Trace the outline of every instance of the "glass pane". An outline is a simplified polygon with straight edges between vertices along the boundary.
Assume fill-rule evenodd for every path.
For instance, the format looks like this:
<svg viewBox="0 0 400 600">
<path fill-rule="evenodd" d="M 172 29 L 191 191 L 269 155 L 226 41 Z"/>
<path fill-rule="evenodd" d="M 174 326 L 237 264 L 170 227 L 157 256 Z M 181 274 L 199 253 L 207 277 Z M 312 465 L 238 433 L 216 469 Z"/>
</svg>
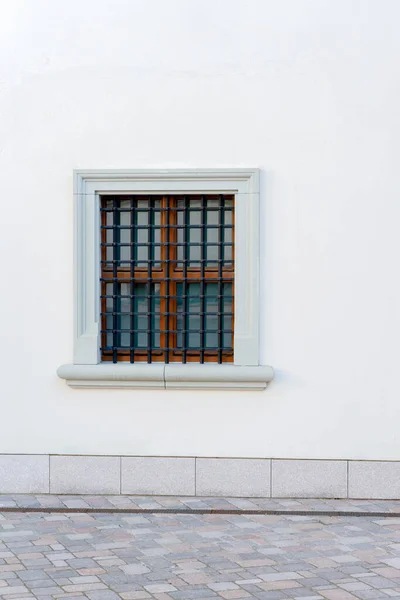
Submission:
<svg viewBox="0 0 400 600">
<path fill-rule="evenodd" d="M 199 332 L 200 328 L 200 300 L 199 296 L 200 292 L 200 283 L 187 284 L 187 310 L 189 314 L 186 317 L 186 326 L 187 330 L 194 330 L 191 332 L 186 332 L 186 338 L 187 348 L 195 348 L 199 346 L 200 342 L 200 336 Z M 183 336 L 182 332 L 184 327 L 184 322 L 183 311 L 184 307 L 183 290 L 183 284 L 177 284 L 177 347 L 182 349 L 183 343 Z"/>
<path fill-rule="evenodd" d="M 205 335 L 205 347 L 208 349 L 217 349 L 218 347 L 218 336 L 217 332 L 207 332 Z"/>
<path fill-rule="evenodd" d="M 207 202 L 207 209 L 213 209 L 211 210 L 207 210 L 207 215 L 206 213 L 207 220 L 207 224 L 212 225 L 218 225 L 219 223 L 219 199 L 208 199 Z"/>
<path fill-rule="evenodd" d="M 200 294 L 200 284 L 198 283 L 191 283 L 187 285 L 187 292 L 188 296 L 199 296 Z"/>
<path fill-rule="evenodd" d="M 137 249 L 137 265 L 140 269 L 141 268 L 147 267 L 148 259 L 148 251 L 147 247 L 143 246 L 138 246 Z"/>
<path fill-rule="evenodd" d="M 200 315 L 198 314 L 189 314 L 187 318 L 187 325 L 189 330 L 193 330 L 193 332 L 199 332 L 201 327 L 200 319 Z"/>
<path fill-rule="evenodd" d="M 119 211 L 119 225 L 124 226 L 130 226 L 131 224 L 131 214 L 132 213 L 128 212 Z"/>
<path fill-rule="evenodd" d="M 201 242 L 201 230 L 202 229 L 198 228 L 192 229 L 191 227 L 188 231 L 188 241 L 191 243 L 196 243 L 200 244 Z"/>
<path fill-rule="evenodd" d="M 148 230 L 146 229 L 138 229 L 137 232 L 137 242 L 140 246 L 140 244 L 144 244 L 148 242 Z"/>
<path fill-rule="evenodd" d="M 159 245 L 155 245 L 153 248 L 153 257 L 155 261 L 160 261 L 161 257 L 161 246 Z M 154 242 L 155 244 L 160 244 L 161 240 L 161 229 L 159 228 L 155 228 L 153 232 L 153 236 Z M 158 268 L 161 266 L 159 262 L 154 264 L 155 267 Z"/>
<path fill-rule="evenodd" d="M 121 333 L 120 334 L 120 341 L 118 345 L 123 348 L 129 348 L 130 346 L 130 333 L 128 332 L 123 332 Z"/>
<path fill-rule="evenodd" d="M 107 315 L 106 318 L 106 329 L 111 330 L 112 330 L 113 326 L 113 320 L 112 315 Z M 106 336 L 106 346 L 112 346 L 113 343 L 112 338 L 113 338 L 112 333 L 107 333 Z"/>
<path fill-rule="evenodd" d="M 232 246 L 224 246 L 224 254 L 223 256 L 225 264 L 224 266 L 228 266 L 226 267 L 232 266 Z"/>
<path fill-rule="evenodd" d="M 223 348 L 226 349 L 232 349 L 233 347 L 233 335 L 230 333 L 223 333 L 222 340 L 223 338 Z"/>
<path fill-rule="evenodd" d="M 120 243 L 130 243 L 131 239 L 131 230 L 129 229 L 121 229 L 119 230 L 120 234 Z"/>
<path fill-rule="evenodd" d="M 233 291 L 232 287 L 232 283 L 224 283 L 222 287 L 223 289 L 223 296 L 230 300 L 230 298 L 232 295 Z"/>
<path fill-rule="evenodd" d="M 217 244 L 219 240 L 218 239 L 218 229 L 216 228 L 207 228 L 206 231 L 206 241 L 210 243 L 214 243 Z"/>
<path fill-rule="evenodd" d="M 206 250 L 207 266 L 217 266 L 218 263 L 216 262 L 218 258 L 218 246 L 206 246 Z"/>
<path fill-rule="evenodd" d="M 194 198 L 190 199 L 189 207 L 192 208 L 201 208 L 202 204 L 202 203 L 201 199 L 192 199 Z"/>
<path fill-rule="evenodd" d="M 193 246 L 189 247 L 189 259 L 190 263 L 188 266 L 193 268 L 194 267 L 199 267 L 200 265 L 201 251 L 201 247 L 199 246 Z"/>
<path fill-rule="evenodd" d="M 135 349 L 143 349 L 147 348 L 147 332 L 136 332 L 134 338 L 134 345 Z"/>
<path fill-rule="evenodd" d="M 206 204 L 207 208 L 213 208 L 215 209 L 219 208 L 219 198 L 209 198 L 206 200 Z"/>
<path fill-rule="evenodd" d="M 233 316 L 231 315 L 226 315 L 228 316 L 224 316 L 222 320 L 223 326 L 223 328 L 225 331 L 234 329 L 233 328 Z M 231 308 L 231 306 L 226 307 L 228 310 L 225 312 L 229 312 Z"/>
<path fill-rule="evenodd" d="M 177 230 L 177 242 L 181 244 L 185 243 L 184 242 L 184 233 L 183 229 L 179 228 Z M 184 246 L 179 246 L 178 244 L 177 249 L 177 260 L 182 261 L 184 257 Z M 178 263 L 178 267 L 182 268 L 182 263 Z"/>
<path fill-rule="evenodd" d="M 189 297 L 187 302 L 188 310 L 189 313 L 199 313 L 200 311 L 200 297 Z"/>
<path fill-rule="evenodd" d="M 137 265 L 142 268 L 148 266 L 145 264 L 143 264 L 148 262 L 149 253 L 149 249 L 147 245 L 148 239 L 148 229 L 138 229 L 137 232 L 137 244 L 136 248 L 137 252 L 137 261 L 140 261 L 140 264 Z"/>
<path fill-rule="evenodd" d="M 130 259 L 130 247 L 128 246 L 121 246 L 120 249 L 120 258 L 119 256 L 120 261 L 129 261 Z M 128 265 L 126 262 L 123 266 L 127 267 Z"/>
<path fill-rule="evenodd" d="M 189 332 L 188 337 L 188 346 L 187 344 L 188 349 L 198 349 L 200 346 L 200 333 L 194 332 Z"/>
<path fill-rule="evenodd" d="M 148 225 L 149 221 L 149 214 L 148 210 L 149 208 L 149 204 L 147 200 L 143 201 L 144 200 L 139 200 L 137 204 L 137 208 L 140 209 L 136 211 L 137 219 L 137 225 L 139 226 L 143 226 Z M 144 211 L 142 210 L 145 209 Z"/>
<path fill-rule="evenodd" d="M 130 284 L 128 283 L 121 283 L 120 286 L 120 294 L 124 296 L 130 294 Z"/>
<path fill-rule="evenodd" d="M 214 314 L 210 315 L 206 315 L 205 318 L 205 329 L 208 330 L 213 331 L 217 331 L 218 329 L 218 315 Z"/>
<path fill-rule="evenodd" d="M 146 297 L 140 296 L 137 295 L 138 291 L 136 288 L 135 292 L 134 309 L 135 313 L 134 320 L 134 328 L 135 332 L 134 339 L 134 343 L 135 347 L 140 348 L 147 347 L 147 329 L 148 325 L 147 308 L 148 305 Z M 135 287 L 142 288 L 140 291 L 141 294 L 146 294 L 146 286 L 147 285 L 143 284 Z"/>
<path fill-rule="evenodd" d="M 208 296 L 217 296 L 218 294 L 218 283 L 206 283 L 205 286 L 205 295 Z"/>
<path fill-rule="evenodd" d="M 129 313 L 130 311 L 130 298 L 126 297 L 124 297 L 120 299 L 120 307 L 119 312 L 125 313 Z M 119 328 L 124 329 L 128 329 L 130 328 L 129 317 L 128 320 L 126 315 L 125 315 L 120 318 L 122 319 L 124 324 L 120 324 Z"/>
<path fill-rule="evenodd" d="M 224 213 L 224 223 L 227 225 L 232 225 L 233 221 L 232 218 L 233 214 L 232 210 L 225 210 Z"/>
<path fill-rule="evenodd" d="M 121 225 L 128 226 L 131 224 L 131 214 L 130 210 L 132 206 L 132 200 L 130 199 L 125 199 L 120 201 L 120 208 L 125 210 L 118 211 L 119 220 L 119 224 Z"/>
<path fill-rule="evenodd" d="M 209 297 L 205 297 L 205 312 L 208 313 L 214 313 L 218 312 L 218 298 L 213 296 Z"/>
<path fill-rule="evenodd" d="M 107 212 L 106 215 L 106 225 L 108 226 L 112 226 L 113 224 L 113 212 Z"/>
<path fill-rule="evenodd" d="M 113 292 L 113 284 L 111 283 L 106 283 L 105 286 L 105 295 L 107 296 L 111 296 Z M 106 310 L 112 309 L 112 298 L 107 298 L 106 301 Z"/>
<path fill-rule="evenodd" d="M 189 224 L 192 225 L 201 225 L 201 215 L 202 215 L 201 211 L 196 211 L 190 210 L 189 213 Z"/>
<path fill-rule="evenodd" d="M 145 283 L 134 283 L 133 289 L 133 293 L 136 299 L 137 298 L 142 299 L 143 296 L 146 296 L 147 292 L 146 285 Z M 121 284 L 124 286 L 126 285 L 129 290 L 130 284 Z"/>
</svg>

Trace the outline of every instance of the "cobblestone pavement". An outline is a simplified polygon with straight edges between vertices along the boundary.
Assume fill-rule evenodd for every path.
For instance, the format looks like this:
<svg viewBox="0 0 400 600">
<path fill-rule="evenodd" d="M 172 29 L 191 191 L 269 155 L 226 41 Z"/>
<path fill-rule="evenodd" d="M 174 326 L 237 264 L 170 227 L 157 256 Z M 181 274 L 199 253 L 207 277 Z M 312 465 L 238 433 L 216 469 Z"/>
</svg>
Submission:
<svg viewBox="0 0 400 600">
<path fill-rule="evenodd" d="M 147 508 L 203 505 L 222 508 L 228 505 L 251 510 L 250 506 L 285 506 L 288 511 L 297 509 L 326 510 L 326 505 L 341 510 L 399 511 L 399 502 L 342 501 L 213 499 L 99 497 L 1 496 L 2 507 L 29 505 L 36 508 L 47 502 L 47 506 L 75 508 L 74 513 L 20 512 L 0 512 L 0 599 L 34 598 L 49 600 L 59 598 L 101 600 L 142 600 L 154 598 L 158 600 L 227 599 L 256 598 L 260 600 L 283 600 L 287 598 L 306 600 L 341 600 L 386 598 L 400 596 L 400 517 L 360 517 L 245 514 L 129 514 L 116 511 L 106 514 L 78 512 L 86 506 L 102 506 L 109 501 L 111 507 L 132 505 Z"/>
</svg>

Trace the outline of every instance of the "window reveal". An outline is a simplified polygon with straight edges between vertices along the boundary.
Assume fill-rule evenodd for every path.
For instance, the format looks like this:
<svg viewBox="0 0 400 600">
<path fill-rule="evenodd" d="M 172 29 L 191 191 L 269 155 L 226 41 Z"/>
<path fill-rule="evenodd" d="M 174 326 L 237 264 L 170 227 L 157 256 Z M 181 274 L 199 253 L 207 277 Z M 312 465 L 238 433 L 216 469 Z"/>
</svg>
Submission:
<svg viewBox="0 0 400 600">
<path fill-rule="evenodd" d="M 135 195 L 101 196 L 101 355 L 103 361 L 158 362 L 233 362 L 234 282 L 234 195 Z"/>
</svg>

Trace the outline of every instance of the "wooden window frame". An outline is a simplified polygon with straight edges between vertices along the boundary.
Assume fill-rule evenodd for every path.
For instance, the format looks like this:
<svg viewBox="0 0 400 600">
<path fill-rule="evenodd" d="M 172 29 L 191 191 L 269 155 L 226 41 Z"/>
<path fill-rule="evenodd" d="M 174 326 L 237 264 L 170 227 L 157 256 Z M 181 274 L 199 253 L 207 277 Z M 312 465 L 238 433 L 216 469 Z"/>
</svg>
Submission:
<svg viewBox="0 0 400 600">
<path fill-rule="evenodd" d="M 101 300 L 101 348 L 106 347 L 106 322 L 107 316 L 105 295 L 107 283 L 117 279 L 119 283 L 134 281 L 160 283 L 160 350 L 152 350 L 150 354 L 147 350 L 129 348 L 116 351 L 116 362 L 169 363 L 234 363 L 234 314 L 235 298 L 234 293 L 235 265 L 235 246 L 234 242 L 235 220 L 235 201 L 233 194 L 184 194 L 186 200 L 203 197 L 203 200 L 218 199 L 221 204 L 224 198 L 232 201 L 232 223 L 231 227 L 232 255 L 228 262 L 232 266 L 205 266 L 203 272 L 200 267 L 188 267 L 178 266 L 177 238 L 178 228 L 185 229 L 185 224 L 178 225 L 178 210 L 177 200 L 183 194 L 152 194 L 140 196 L 129 194 L 115 194 L 116 199 L 151 198 L 160 199 L 160 236 L 161 248 L 159 266 L 152 266 L 151 271 L 146 267 L 118 266 L 115 270 L 107 265 L 106 250 L 106 212 L 101 212 Z M 232 284 L 232 307 L 231 312 L 232 350 L 184 350 L 177 348 L 177 285 L 187 280 L 192 283 L 212 281 Z M 115 362 L 112 350 L 102 350 L 100 359 L 104 362 Z M 100 196 L 101 204 L 107 196 Z"/>
</svg>

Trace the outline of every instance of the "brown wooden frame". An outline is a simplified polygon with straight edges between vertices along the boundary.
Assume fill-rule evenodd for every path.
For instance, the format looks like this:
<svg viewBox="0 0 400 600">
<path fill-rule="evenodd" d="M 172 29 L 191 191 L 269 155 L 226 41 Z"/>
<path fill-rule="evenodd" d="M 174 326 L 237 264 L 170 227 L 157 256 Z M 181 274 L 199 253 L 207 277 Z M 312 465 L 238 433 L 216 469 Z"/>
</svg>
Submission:
<svg viewBox="0 0 400 600">
<path fill-rule="evenodd" d="M 160 350 L 151 350 L 151 362 L 183 362 L 183 353 L 181 349 L 175 349 L 177 344 L 176 333 L 168 333 L 177 329 L 177 284 L 184 281 L 184 269 L 172 261 L 177 261 L 177 246 L 169 244 L 177 241 L 178 226 L 177 221 L 177 195 L 151 195 L 140 196 L 141 199 L 150 198 L 161 199 L 161 221 L 159 226 L 161 234 L 161 253 L 159 267 L 151 267 L 151 282 L 160 284 Z M 105 300 L 107 282 L 113 282 L 114 270 L 106 265 L 106 247 L 101 245 L 101 314 L 101 341 L 102 347 L 106 346 L 106 298 Z M 234 245 L 232 245 L 232 267 L 223 267 L 221 275 L 222 283 L 232 283 L 232 332 L 234 331 Z M 146 284 L 149 280 L 147 267 L 135 267 L 133 271 L 133 279 Z M 132 278 L 131 268 L 118 266 L 117 271 L 118 282 L 130 282 Z M 196 267 L 187 267 L 186 279 L 192 282 L 201 281 L 201 269 Z M 218 280 L 218 267 L 204 267 L 204 281 Z M 134 349 L 134 362 L 149 362 L 147 349 Z M 117 350 L 117 362 L 131 362 L 131 349 Z M 200 362 L 200 351 L 186 349 L 186 362 Z M 218 362 L 218 350 L 204 350 L 204 362 Z M 223 350 L 222 355 L 222 362 L 233 362 L 233 350 Z M 113 360 L 113 354 L 111 350 L 102 350 L 101 355 L 102 361 L 109 362 Z M 210 194 L 200 196 L 191 194 L 186 197 L 193 200 L 202 197 L 208 199 L 218 199 L 220 195 Z M 224 198 L 233 200 L 232 217 L 232 243 L 234 239 L 234 196 L 224 194 Z M 106 230 L 101 228 L 101 240 L 102 244 L 106 243 Z M 101 226 L 106 225 L 106 212 L 101 212 Z M 101 196 L 101 203 L 102 207 L 109 196 Z M 133 196 L 117 195 L 118 199 L 127 199 Z M 167 339 L 170 350 L 167 350 Z M 234 338 L 232 333 L 232 347 Z"/>
</svg>

